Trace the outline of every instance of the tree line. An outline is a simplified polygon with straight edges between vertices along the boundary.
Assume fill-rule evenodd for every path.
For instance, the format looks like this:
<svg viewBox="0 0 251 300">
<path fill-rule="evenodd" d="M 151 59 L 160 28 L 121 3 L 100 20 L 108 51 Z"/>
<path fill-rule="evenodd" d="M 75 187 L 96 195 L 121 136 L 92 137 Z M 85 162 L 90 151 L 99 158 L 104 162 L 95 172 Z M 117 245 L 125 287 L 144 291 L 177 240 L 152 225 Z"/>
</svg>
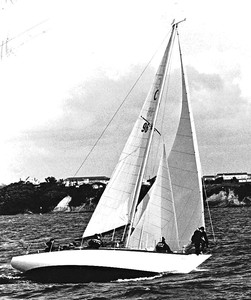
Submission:
<svg viewBox="0 0 251 300">
<path fill-rule="evenodd" d="M 93 206 L 97 204 L 102 194 L 105 189 L 106 185 L 102 183 L 88 184 L 84 184 L 78 187 L 74 186 L 66 187 L 63 181 L 51 176 L 46 178 L 45 181 L 39 184 L 34 184 L 28 181 L 19 181 L 0 188 L 0 215 L 8 215 L 28 213 L 47 213 L 52 211 L 63 198 L 69 195 L 71 198 L 70 207 L 75 208 L 90 203 L 90 198 Z M 251 183 L 226 182 L 220 181 L 222 182 L 213 182 L 203 183 L 203 198 L 205 200 L 214 194 L 218 194 L 222 191 L 228 193 L 230 189 L 233 190 L 238 199 L 246 205 L 251 205 Z M 150 187 L 150 186 L 142 186 L 139 202 L 144 196 Z M 154 177 L 150 182 L 150 185 L 152 185 L 155 179 Z"/>
<path fill-rule="evenodd" d="M 63 198 L 69 195 L 72 199 L 69 206 L 75 207 L 80 206 L 92 199 L 92 203 L 96 204 L 101 196 L 105 188 L 104 184 L 100 183 L 98 187 L 90 184 L 84 184 L 78 187 L 74 186 L 68 187 L 64 186 L 63 180 L 57 180 L 53 176 L 45 178 L 45 182 L 38 184 L 34 184 L 28 181 L 27 182 L 23 181 L 15 182 L 1 188 L 0 191 L 0 215 L 10 215 L 29 212 L 30 213 L 47 213 L 52 211 Z"/>
</svg>

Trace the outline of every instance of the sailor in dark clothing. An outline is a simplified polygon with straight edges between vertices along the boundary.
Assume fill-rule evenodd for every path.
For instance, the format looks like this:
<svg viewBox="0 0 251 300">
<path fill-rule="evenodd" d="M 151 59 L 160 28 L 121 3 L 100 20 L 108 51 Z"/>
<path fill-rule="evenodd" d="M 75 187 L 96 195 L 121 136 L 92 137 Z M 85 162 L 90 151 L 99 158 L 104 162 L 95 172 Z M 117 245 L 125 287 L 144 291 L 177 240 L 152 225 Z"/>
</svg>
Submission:
<svg viewBox="0 0 251 300">
<path fill-rule="evenodd" d="M 88 244 L 88 248 L 97 249 L 101 246 L 102 246 L 101 236 L 99 234 L 95 234 L 94 238 L 89 241 Z"/>
<path fill-rule="evenodd" d="M 199 228 L 201 232 L 201 250 L 203 254 L 204 250 L 204 249 L 208 247 L 208 239 L 207 235 L 205 231 L 205 229 L 203 226 Z"/>
<path fill-rule="evenodd" d="M 47 242 L 44 244 L 46 245 L 45 252 L 49 252 L 53 250 L 53 245 L 55 240 L 52 238 Z"/>
<path fill-rule="evenodd" d="M 199 227 L 201 228 L 196 229 L 191 239 L 191 240 L 195 247 L 195 251 L 196 255 L 198 255 L 205 250 L 203 249 L 208 246 L 208 239 L 206 233 L 204 229 L 204 227 Z"/>
<path fill-rule="evenodd" d="M 195 230 L 191 239 L 191 240 L 195 247 L 195 251 L 196 255 L 199 255 L 200 253 L 201 237 L 201 232 L 199 228 Z"/>
<path fill-rule="evenodd" d="M 166 238 L 162 237 L 162 241 L 157 243 L 156 247 L 156 251 L 158 252 L 167 253 L 173 253 L 169 246 L 168 245 L 165 241 L 165 239 Z"/>
</svg>

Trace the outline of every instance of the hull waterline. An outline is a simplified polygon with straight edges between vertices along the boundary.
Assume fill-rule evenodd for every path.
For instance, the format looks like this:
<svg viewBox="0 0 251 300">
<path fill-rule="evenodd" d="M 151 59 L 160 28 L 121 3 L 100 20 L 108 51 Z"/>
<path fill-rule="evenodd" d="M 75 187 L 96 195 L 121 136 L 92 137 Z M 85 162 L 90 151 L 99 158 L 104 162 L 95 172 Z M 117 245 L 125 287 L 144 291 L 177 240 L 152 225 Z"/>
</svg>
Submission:
<svg viewBox="0 0 251 300">
<path fill-rule="evenodd" d="M 120 279 L 125 279 L 154 276 L 160 274 L 164 274 L 169 273 L 173 274 L 178 273 L 188 273 L 195 269 L 211 256 L 209 255 L 198 255 L 192 254 L 188 255 L 182 254 L 171 254 L 143 251 L 139 251 L 120 249 L 87 249 L 83 250 L 68 250 L 26 255 L 14 257 L 11 262 L 12 267 L 24 273 L 27 278 L 37 281 L 44 282 L 102 282 Z"/>
</svg>

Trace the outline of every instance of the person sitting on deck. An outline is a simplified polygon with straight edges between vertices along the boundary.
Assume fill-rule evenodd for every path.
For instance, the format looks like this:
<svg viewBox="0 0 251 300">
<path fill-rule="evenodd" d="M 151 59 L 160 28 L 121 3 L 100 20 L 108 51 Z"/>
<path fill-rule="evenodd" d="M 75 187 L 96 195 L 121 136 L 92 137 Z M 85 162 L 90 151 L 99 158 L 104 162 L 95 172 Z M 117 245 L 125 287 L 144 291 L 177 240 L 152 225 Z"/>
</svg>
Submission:
<svg viewBox="0 0 251 300">
<path fill-rule="evenodd" d="M 157 243 L 156 248 L 156 252 L 167 253 L 173 253 L 169 246 L 168 245 L 165 241 L 165 239 L 166 238 L 162 237 L 162 241 Z"/>
<path fill-rule="evenodd" d="M 52 238 L 47 242 L 44 244 L 46 245 L 45 252 L 49 252 L 53 251 L 53 245 L 55 240 L 53 239 L 55 238 Z"/>
<path fill-rule="evenodd" d="M 64 246 L 64 250 L 69 250 L 76 249 L 77 248 L 77 244 L 74 240 L 72 243 L 71 241 L 68 245 Z"/>
<path fill-rule="evenodd" d="M 88 248 L 95 249 L 101 248 L 99 247 L 103 245 L 102 244 L 101 236 L 99 234 L 95 234 L 94 238 L 89 241 L 88 244 Z"/>
</svg>

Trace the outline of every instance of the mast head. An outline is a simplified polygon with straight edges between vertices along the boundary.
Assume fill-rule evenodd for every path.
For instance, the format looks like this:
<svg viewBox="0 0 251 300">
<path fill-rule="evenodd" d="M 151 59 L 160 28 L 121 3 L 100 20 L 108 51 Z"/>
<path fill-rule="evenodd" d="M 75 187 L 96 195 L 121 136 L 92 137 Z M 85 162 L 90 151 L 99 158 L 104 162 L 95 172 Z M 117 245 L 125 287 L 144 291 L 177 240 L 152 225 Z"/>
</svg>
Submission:
<svg viewBox="0 0 251 300">
<path fill-rule="evenodd" d="M 176 27 L 177 28 L 179 23 L 186 21 L 186 18 L 183 19 L 183 20 L 176 22 L 175 23 L 175 18 L 173 21 L 171 25 L 173 26 L 171 27 Z"/>
</svg>

